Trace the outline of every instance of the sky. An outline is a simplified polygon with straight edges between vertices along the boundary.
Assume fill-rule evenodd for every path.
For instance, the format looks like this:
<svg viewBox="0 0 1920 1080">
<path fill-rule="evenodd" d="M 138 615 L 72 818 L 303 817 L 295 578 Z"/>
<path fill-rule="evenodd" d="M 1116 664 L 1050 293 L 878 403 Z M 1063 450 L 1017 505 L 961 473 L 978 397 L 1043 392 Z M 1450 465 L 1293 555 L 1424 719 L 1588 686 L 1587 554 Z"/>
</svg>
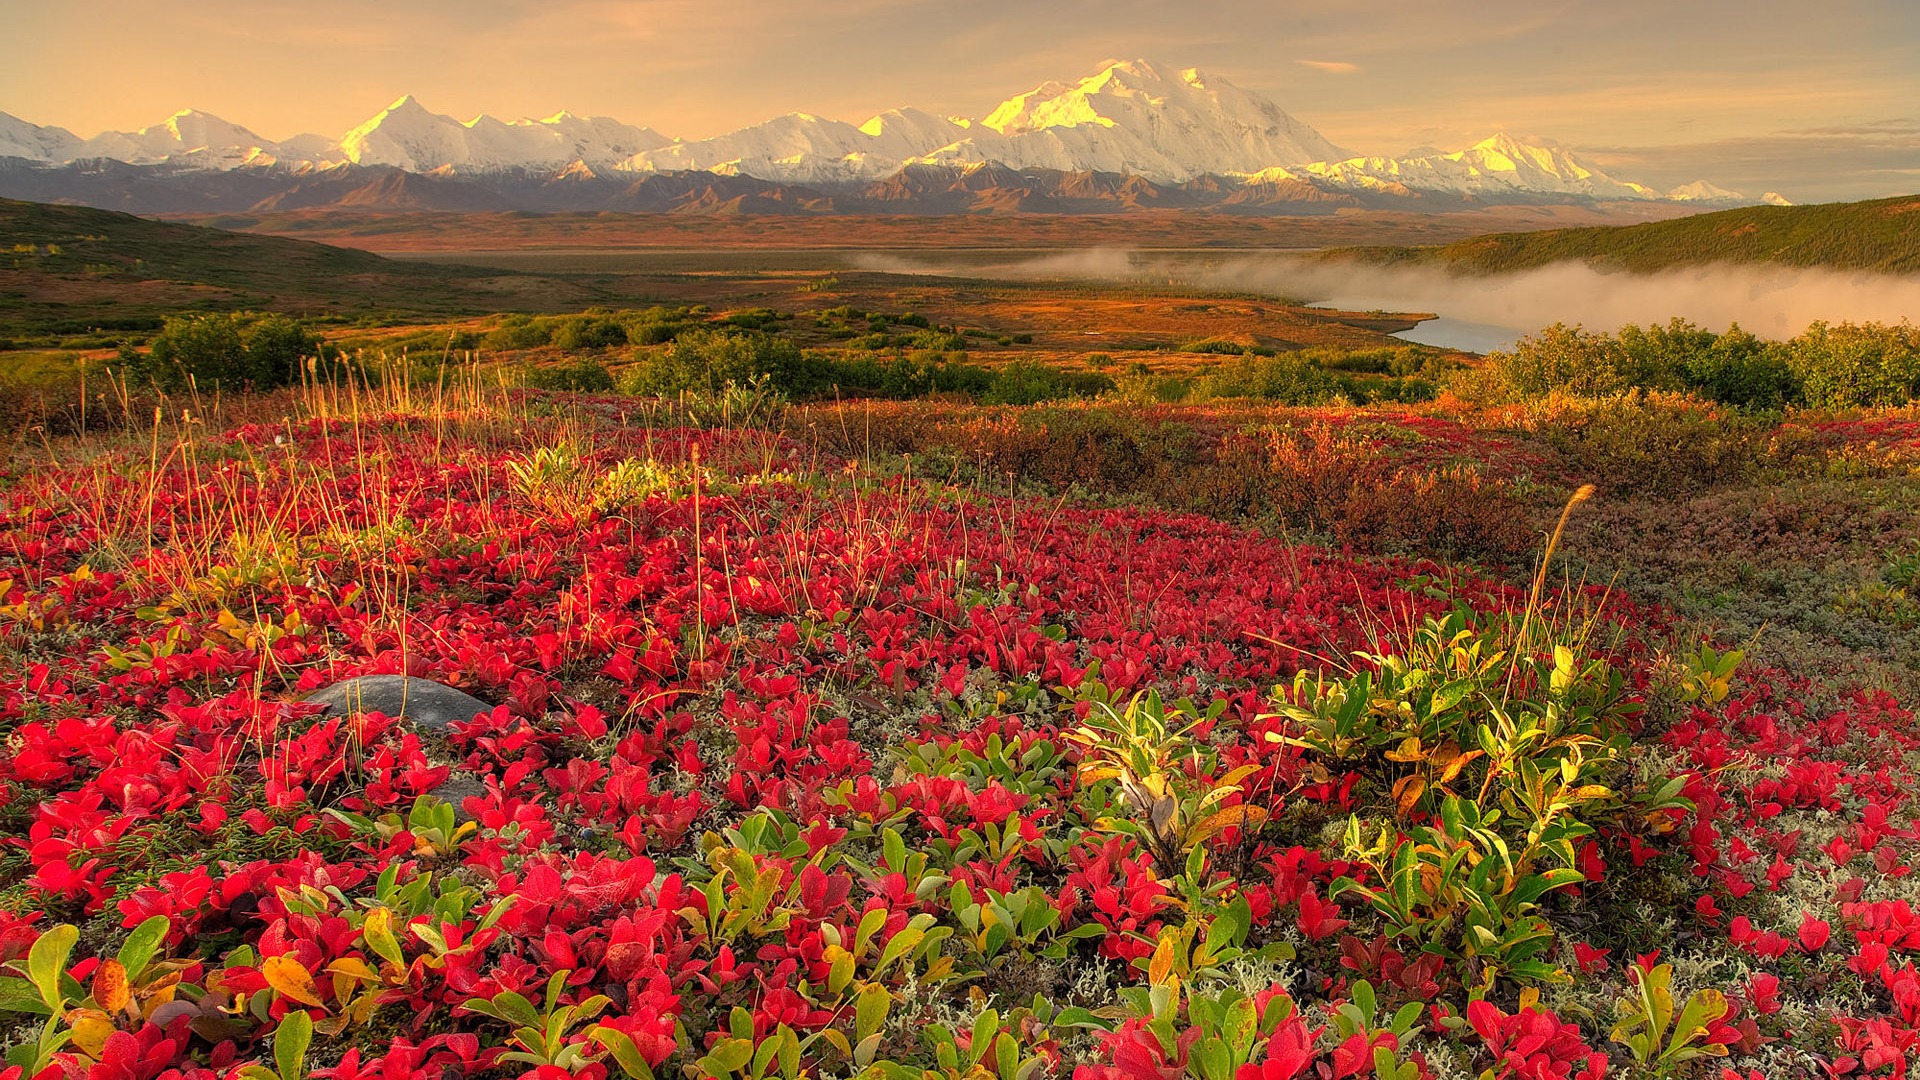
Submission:
<svg viewBox="0 0 1920 1080">
<path fill-rule="evenodd" d="M 1700 178 L 1753 195 L 1769 189 L 1806 202 L 1920 192 L 1920 3 L 1915 0 L 1472 0 L 1051 0 L 323 0 L 0 0 L 0 111 L 87 135 L 154 124 L 184 106 L 207 110 L 277 140 L 308 131 L 336 137 L 406 92 L 449 115 L 544 116 L 560 110 L 614 117 L 684 138 L 703 138 L 795 110 L 856 122 L 895 106 L 973 117 L 1048 79 L 1077 80 L 1113 57 L 1200 69 L 1266 95 L 1344 148 L 1393 156 L 1422 145 L 1456 150 L 1498 129 L 1557 141 L 1614 174 L 1665 188 Z"/>
</svg>

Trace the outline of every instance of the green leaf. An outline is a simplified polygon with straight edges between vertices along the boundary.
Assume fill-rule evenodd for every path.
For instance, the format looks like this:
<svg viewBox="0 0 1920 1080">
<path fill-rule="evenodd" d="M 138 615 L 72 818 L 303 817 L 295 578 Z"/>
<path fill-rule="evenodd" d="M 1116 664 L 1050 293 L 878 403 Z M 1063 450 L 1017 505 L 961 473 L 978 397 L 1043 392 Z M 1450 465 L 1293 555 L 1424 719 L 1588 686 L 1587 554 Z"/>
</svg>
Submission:
<svg viewBox="0 0 1920 1080">
<path fill-rule="evenodd" d="M 527 998 L 515 991 L 503 990 L 491 999 L 491 1003 L 500 1016 L 512 1023 L 523 1026 L 538 1027 L 541 1023 L 541 1015 Z"/>
<path fill-rule="evenodd" d="M 781 1048 L 782 1040 L 776 1036 L 767 1039 L 756 1047 L 752 1057 L 749 1075 L 757 1080 L 767 1076 L 769 1070 Z"/>
<path fill-rule="evenodd" d="M 885 987 L 878 984 L 868 984 L 857 994 L 855 1012 L 856 1022 L 855 1031 L 857 1040 L 863 1040 L 878 1032 L 884 1023 L 891 1006 L 891 996 Z"/>
<path fill-rule="evenodd" d="M 61 924 L 47 930 L 31 946 L 28 957 L 27 968 L 30 979 L 40 992 L 42 1000 L 51 1013 L 61 1012 L 65 1001 L 60 978 L 65 973 L 66 962 L 79 936 L 78 928 L 70 924 Z"/>
<path fill-rule="evenodd" d="M 275 1061 L 281 1080 L 299 1080 L 303 1077 L 306 1055 L 313 1036 L 313 1024 L 310 1015 L 302 1009 L 287 1012 L 275 1029 L 272 1042 Z"/>
<path fill-rule="evenodd" d="M 1055 1027 L 1088 1028 L 1111 1032 L 1115 1026 L 1114 1022 L 1101 1018 L 1089 1010 L 1079 1006 L 1068 1006 L 1057 1013 L 1053 1021 Z"/>
<path fill-rule="evenodd" d="M 783 1024 L 778 1028 L 777 1047 L 777 1058 L 782 1076 L 788 1080 L 796 1080 L 799 1074 L 802 1046 L 796 1034 L 789 1026 Z"/>
<path fill-rule="evenodd" d="M 49 1015 L 51 1011 L 45 1002 L 39 989 L 27 979 L 9 978 L 0 978 L 0 1012 L 22 1013 L 36 1015 Z"/>
<path fill-rule="evenodd" d="M 996 1071 L 1002 1080 L 1013 1080 L 1017 1073 L 1019 1060 L 1019 1047 L 1011 1033 L 1002 1031 L 996 1038 L 993 1046 Z"/>
<path fill-rule="evenodd" d="M 754 1046 L 750 1039 L 729 1038 L 720 1041 L 708 1055 L 700 1060 L 699 1067 L 710 1076 L 725 1077 L 740 1070 L 751 1061 L 754 1053 Z"/>
<path fill-rule="evenodd" d="M 654 1073 L 632 1038 L 624 1032 L 605 1026 L 597 1025 L 590 1030 L 591 1037 L 607 1050 L 609 1054 L 627 1075 L 634 1080 L 654 1080 Z"/>
<path fill-rule="evenodd" d="M 129 979 L 136 982 L 163 942 L 170 925 L 169 917 L 162 915 L 154 915 L 145 920 L 136 927 L 119 949 L 116 957 L 126 972 Z"/>
<path fill-rule="evenodd" d="M 976 1018 L 972 1031 L 972 1037 L 969 1050 L 970 1064 L 977 1063 L 982 1060 L 991 1047 L 991 1042 L 999 1029 L 999 1016 L 997 1011 L 991 1008 L 985 1010 Z"/>
<path fill-rule="evenodd" d="M 885 925 L 887 913 L 884 909 L 874 908 L 865 913 L 862 917 L 855 932 L 853 945 L 850 951 L 857 957 L 864 954 L 871 939 Z M 897 837 L 897 833 L 889 829 L 889 835 Z"/>
</svg>

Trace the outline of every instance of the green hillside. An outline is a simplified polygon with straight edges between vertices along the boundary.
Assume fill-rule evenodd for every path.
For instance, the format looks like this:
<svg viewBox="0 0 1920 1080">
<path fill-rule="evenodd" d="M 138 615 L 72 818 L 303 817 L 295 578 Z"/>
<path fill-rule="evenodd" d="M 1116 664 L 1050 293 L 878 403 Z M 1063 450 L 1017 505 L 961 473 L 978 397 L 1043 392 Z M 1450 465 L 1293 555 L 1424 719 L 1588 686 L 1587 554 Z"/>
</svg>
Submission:
<svg viewBox="0 0 1920 1080">
<path fill-rule="evenodd" d="M 164 315 L 193 310 L 270 310 L 315 317 L 399 319 L 545 307 L 577 298 L 550 294 L 574 290 L 565 283 L 498 270 L 390 260 L 370 253 L 309 242 L 149 220 L 127 214 L 83 207 L 0 200 L 0 338 L 20 345 L 137 332 L 157 327 Z"/>
<path fill-rule="evenodd" d="M 1712 263 L 1768 264 L 1903 273 L 1920 272 L 1920 195 L 1863 202 L 1784 207 L 1757 206 L 1631 226 L 1608 226 L 1485 235 L 1438 247 L 1376 247 L 1341 249 L 1327 256 L 1382 265 L 1443 265 L 1466 273 L 1487 274 L 1529 269 L 1564 261 L 1583 261 L 1601 268 L 1646 272 Z"/>
</svg>

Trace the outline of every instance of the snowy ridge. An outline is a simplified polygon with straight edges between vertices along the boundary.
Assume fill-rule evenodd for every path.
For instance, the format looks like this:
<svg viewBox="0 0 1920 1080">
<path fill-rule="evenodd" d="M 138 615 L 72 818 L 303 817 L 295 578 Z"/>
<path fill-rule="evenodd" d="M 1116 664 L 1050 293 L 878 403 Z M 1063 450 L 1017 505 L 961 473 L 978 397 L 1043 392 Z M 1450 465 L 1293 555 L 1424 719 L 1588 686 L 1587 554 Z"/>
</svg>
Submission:
<svg viewBox="0 0 1920 1080">
<path fill-rule="evenodd" d="M 430 111 L 408 94 L 343 136 L 335 145 L 318 155 L 320 164 L 347 162 L 358 165 L 388 165 L 419 173 L 447 170 L 480 172 L 564 166 L 577 161 L 592 167 L 609 165 L 641 152 L 670 144 L 670 140 L 654 131 L 599 117 L 578 117 L 564 111 L 543 119 L 504 121 L 482 114 L 465 123 Z"/>
<path fill-rule="evenodd" d="M 188 109 L 139 132 L 107 132 L 85 140 L 60 127 L 40 127 L 0 112 L 0 155 L 52 168 L 92 158 L 186 170 L 278 169 L 307 172 L 351 166 L 388 167 L 419 175 L 463 177 L 532 173 L 564 180 L 693 172 L 823 187 L 881 182 L 911 168 L 965 169 L 982 166 L 1136 177 L 1160 185 L 1233 183 L 1268 192 L 1417 199 L 1430 196 L 1481 203 L 1554 199 L 1732 204 L 1753 201 L 1702 180 L 1664 193 L 1607 175 L 1562 149 L 1497 134 L 1461 151 L 1418 150 L 1400 158 L 1354 156 L 1267 99 L 1196 69 L 1176 70 L 1139 60 L 1109 62 L 1094 74 L 1074 82 L 1050 81 L 1005 101 L 980 120 L 938 116 L 908 107 L 884 112 L 856 125 L 799 111 L 716 137 L 685 142 L 608 118 L 559 113 L 543 118 L 505 121 L 483 114 L 465 122 L 429 110 L 409 94 L 336 139 L 304 134 L 278 143 L 210 114 Z"/>
<path fill-rule="evenodd" d="M 1101 71 L 1072 85 L 1053 81 L 1010 99 L 979 122 L 937 117 L 915 110 L 893 110 L 855 126 L 798 113 L 712 139 L 686 143 L 635 156 L 625 166 L 637 172 L 694 168 L 797 182 L 879 179 L 912 164 L 966 165 L 994 162 L 1017 168 L 1126 173 L 1158 182 L 1180 182 L 1211 173 L 1241 173 L 1346 155 L 1337 146 L 1266 99 L 1192 69 L 1168 74 L 1146 61 L 1109 62 Z"/>
<path fill-rule="evenodd" d="M 0 111 L 0 156 L 21 158 L 35 162 L 56 163 L 71 160 L 83 140 L 64 128 L 38 126 Z"/>
<path fill-rule="evenodd" d="M 1619 181 L 1577 160 L 1571 153 L 1554 147 L 1524 143 L 1502 131 L 1462 151 L 1448 153 L 1426 152 L 1404 158 L 1359 157 L 1310 163 L 1299 167 L 1262 170 L 1250 179 L 1257 181 L 1297 179 L 1328 190 L 1414 192 L 1486 198 L 1499 195 L 1559 196 L 1598 200 L 1646 200 L 1663 198 L 1662 194 L 1637 183 Z"/>
</svg>

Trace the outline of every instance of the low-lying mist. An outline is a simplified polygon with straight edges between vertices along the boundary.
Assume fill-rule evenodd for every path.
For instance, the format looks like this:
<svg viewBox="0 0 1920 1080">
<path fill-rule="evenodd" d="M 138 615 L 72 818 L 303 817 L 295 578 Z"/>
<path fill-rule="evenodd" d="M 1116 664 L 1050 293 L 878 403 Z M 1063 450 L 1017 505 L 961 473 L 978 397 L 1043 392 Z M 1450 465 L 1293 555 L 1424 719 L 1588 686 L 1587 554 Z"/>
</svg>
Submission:
<svg viewBox="0 0 1920 1080">
<path fill-rule="evenodd" d="M 1716 265 L 1645 275 L 1599 271 L 1577 262 L 1510 274 L 1478 278 L 1420 266 L 1387 268 L 1327 263 L 1283 253 L 1248 255 L 1177 255 L 1097 249 L 995 263 L 956 265 L 877 255 L 860 259 L 862 269 L 1009 279 L 1071 279 L 1182 285 L 1267 295 L 1352 310 L 1433 313 L 1447 320 L 1508 329 L 1517 337 L 1560 321 L 1607 332 L 1628 324 L 1663 323 L 1677 316 L 1718 332 L 1734 323 L 1762 337 L 1784 339 L 1798 334 L 1815 321 L 1896 323 L 1920 314 L 1920 278 L 1788 267 Z"/>
</svg>

